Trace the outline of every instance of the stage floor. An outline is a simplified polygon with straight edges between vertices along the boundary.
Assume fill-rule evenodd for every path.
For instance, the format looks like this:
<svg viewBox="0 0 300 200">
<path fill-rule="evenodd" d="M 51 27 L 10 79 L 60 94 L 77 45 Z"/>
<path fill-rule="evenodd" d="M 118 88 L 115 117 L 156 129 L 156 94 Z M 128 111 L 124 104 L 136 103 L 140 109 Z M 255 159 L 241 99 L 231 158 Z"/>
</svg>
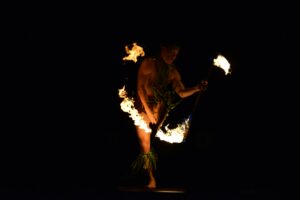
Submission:
<svg viewBox="0 0 300 200">
<path fill-rule="evenodd" d="M 169 187 L 165 187 L 151 188 L 142 187 L 134 186 L 122 186 L 118 188 L 119 191 L 124 192 L 145 192 L 162 193 L 170 193 L 182 194 L 186 192 L 186 190 L 185 188 Z"/>
</svg>

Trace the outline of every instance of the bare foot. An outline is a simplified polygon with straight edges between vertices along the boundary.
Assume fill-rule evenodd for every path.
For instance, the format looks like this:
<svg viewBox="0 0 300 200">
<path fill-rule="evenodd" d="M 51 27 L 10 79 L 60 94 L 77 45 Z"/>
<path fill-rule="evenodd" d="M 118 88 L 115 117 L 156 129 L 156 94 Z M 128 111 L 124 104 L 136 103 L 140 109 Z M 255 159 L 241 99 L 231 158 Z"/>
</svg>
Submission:
<svg viewBox="0 0 300 200">
<path fill-rule="evenodd" d="M 145 187 L 149 188 L 153 188 L 151 189 L 156 188 L 156 180 L 154 176 L 153 171 L 149 171 L 149 181 L 147 186 Z"/>
<path fill-rule="evenodd" d="M 146 187 L 151 189 L 156 188 L 156 183 L 155 179 L 151 179 Z"/>
</svg>

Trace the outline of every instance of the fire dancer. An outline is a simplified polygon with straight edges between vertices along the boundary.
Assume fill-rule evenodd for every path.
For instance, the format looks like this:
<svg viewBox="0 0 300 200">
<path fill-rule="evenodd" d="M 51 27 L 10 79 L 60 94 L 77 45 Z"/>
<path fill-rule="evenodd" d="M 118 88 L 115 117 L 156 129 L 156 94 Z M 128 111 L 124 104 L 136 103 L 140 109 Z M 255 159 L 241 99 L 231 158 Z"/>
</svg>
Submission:
<svg viewBox="0 0 300 200">
<path fill-rule="evenodd" d="M 198 92 L 205 91 L 208 84 L 206 80 L 201 81 L 199 84 L 193 87 L 186 88 L 182 82 L 181 76 L 174 63 L 180 51 L 180 44 L 173 42 L 166 42 L 160 44 L 160 53 L 156 56 L 144 58 L 139 67 L 137 78 L 137 95 L 135 105 L 143 119 L 147 123 L 148 128 L 152 130 L 152 134 L 155 134 L 159 125 L 163 122 L 164 116 L 179 103 L 182 98 L 188 97 Z M 147 172 L 149 179 L 146 187 L 151 188 L 156 188 L 156 181 L 155 177 L 156 161 L 157 158 L 151 146 L 151 134 L 138 126 L 136 126 L 136 131 L 140 146 L 140 153 L 133 164 L 134 169 L 138 170 L 141 169 Z"/>
</svg>

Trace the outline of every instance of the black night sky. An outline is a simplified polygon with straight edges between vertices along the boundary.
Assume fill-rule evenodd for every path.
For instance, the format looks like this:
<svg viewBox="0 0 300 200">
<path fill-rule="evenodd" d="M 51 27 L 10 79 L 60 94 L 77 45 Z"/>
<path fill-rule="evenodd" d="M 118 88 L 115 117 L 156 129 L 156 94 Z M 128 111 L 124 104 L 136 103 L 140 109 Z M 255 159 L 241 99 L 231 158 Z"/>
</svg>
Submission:
<svg viewBox="0 0 300 200">
<path fill-rule="evenodd" d="M 16 52 L 12 67 L 7 70 L 8 112 L 6 119 L 9 128 L 4 131 L 3 167 L 1 188 L 7 192 L 31 192 L 40 194 L 55 193 L 88 193 L 92 196 L 105 191 L 117 192 L 117 186 L 130 184 L 129 171 L 130 165 L 138 152 L 138 145 L 132 120 L 119 107 L 121 100 L 118 96 L 118 90 L 125 84 L 131 84 L 137 63 L 121 60 L 126 55 L 125 46 L 136 42 L 144 48 L 146 54 L 155 52 L 157 45 L 166 38 L 178 40 L 183 45 L 177 62 L 185 86 L 192 86 L 200 81 L 212 64 L 212 60 L 219 53 L 226 57 L 231 65 L 232 73 L 226 76 L 222 70 L 214 68 L 210 77 L 208 90 L 203 94 L 194 110 L 196 95 L 185 99 L 174 114 L 180 118 L 193 112 L 192 125 L 186 141 L 180 144 L 168 144 L 153 137 L 153 143 L 159 156 L 158 183 L 161 187 L 185 187 L 192 191 L 229 192 L 241 195 L 258 195 L 266 191 L 276 199 L 276 195 L 283 191 L 286 169 L 281 164 L 287 162 L 287 123 L 283 122 L 287 106 L 286 99 L 288 92 L 278 80 L 286 80 L 284 67 L 288 65 L 289 49 L 292 41 L 287 19 L 262 9 L 252 10 L 230 8 L 230 14 L 220 6 L 216 11 L 210 6 L 199 9 L 192 5 L 186 6 L 175 5 L 172 11 L 166 11 L 167 6 L 157 10 L 129 9 L 85 9 L 78 6 L 49 10 L 48 9 L 25 13 L 17 19 L 16 27 L 12 33 Z M 211 10 L 211 14 L 205 14 L 207 10 Z"/>
</svg>

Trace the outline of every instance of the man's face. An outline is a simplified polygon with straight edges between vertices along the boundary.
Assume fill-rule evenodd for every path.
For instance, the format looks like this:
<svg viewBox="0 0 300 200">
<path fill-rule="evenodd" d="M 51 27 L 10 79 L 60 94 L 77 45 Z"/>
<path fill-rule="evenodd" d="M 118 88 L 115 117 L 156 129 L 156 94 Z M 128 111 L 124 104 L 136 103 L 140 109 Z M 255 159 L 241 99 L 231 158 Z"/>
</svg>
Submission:
<svg viewBox="0 0 300 200">
<path fill-rule="evenodd" d="M 161 56 L 164 61 L 168 64 L 172 64 L 175 60 L 176 59 L 180 49 L 178 48 L 172 48 L 162 47 L 161 52 Z"/>
</svg>

